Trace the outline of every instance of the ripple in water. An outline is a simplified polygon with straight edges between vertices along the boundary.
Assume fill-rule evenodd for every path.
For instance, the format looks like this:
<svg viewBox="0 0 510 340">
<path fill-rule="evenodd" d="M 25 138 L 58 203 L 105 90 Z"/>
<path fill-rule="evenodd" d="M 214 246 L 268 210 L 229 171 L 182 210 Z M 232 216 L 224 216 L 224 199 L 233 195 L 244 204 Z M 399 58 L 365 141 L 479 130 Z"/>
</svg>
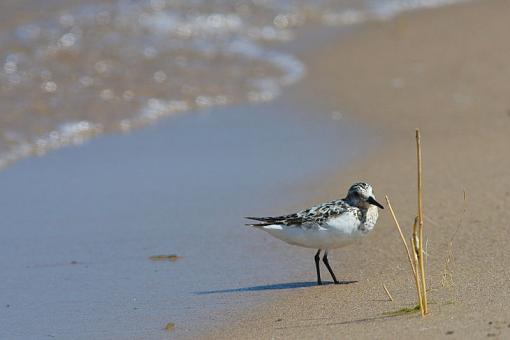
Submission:
<svg viewBox="0 0 510 340">
<path fill-rule="evenodd" d="M 20 158 L 45 152 L 63 145 L 78 144 L 101 132 L 126 131 L 150 123 L 162 117 L 199 108 L 253 101 L 268 101 L 278 96 L 282 87 L 294 83 L 304 75 L 305 67 L 295 56 L 277 51 L 275 47 L 294 38 L 294 28 L 311 21 L 331 25 L 351 25 L 371 19 L 386 19 L 403 10 L 455 2 L 451 0 L 338 1 L 326 0 L 313 2 L 300 0 L 256 1 L 161 0 L 141 1 L 118 0 L 114 1 L 95 1 L 87 6 L 67 4 L 47 19 L 30 18 L 3 29 L 0 35 L 0 169 Z M 35 1 L 30 7 L 37 7 L 39 3 Z"/>
</svg>

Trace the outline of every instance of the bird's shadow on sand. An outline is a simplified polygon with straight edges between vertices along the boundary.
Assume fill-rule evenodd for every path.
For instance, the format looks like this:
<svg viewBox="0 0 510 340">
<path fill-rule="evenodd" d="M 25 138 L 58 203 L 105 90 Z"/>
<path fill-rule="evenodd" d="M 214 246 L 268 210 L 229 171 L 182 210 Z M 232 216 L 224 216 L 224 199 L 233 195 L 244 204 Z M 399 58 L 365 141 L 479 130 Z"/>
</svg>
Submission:
<svg viewBox="0 0 510 340">
<path fill-rule="evenodd" d="M 316 281 L 307 281 L 305 282 L 295 282 L 256 286 L 246 287 L 227 289 L 214 290 L 204 291 L 195 292 L 196 295 L 204 295 L 212 294 L 231 293 L 254 292 L 264 291 L 292 289 L 309 287 L 318 286 Z M 341 281 L 340 285 L 355 283 L 359 281 Z M 326 285 L 333 285 L 333 282 L 323 282 L 323 286 Z"/>
</svg>

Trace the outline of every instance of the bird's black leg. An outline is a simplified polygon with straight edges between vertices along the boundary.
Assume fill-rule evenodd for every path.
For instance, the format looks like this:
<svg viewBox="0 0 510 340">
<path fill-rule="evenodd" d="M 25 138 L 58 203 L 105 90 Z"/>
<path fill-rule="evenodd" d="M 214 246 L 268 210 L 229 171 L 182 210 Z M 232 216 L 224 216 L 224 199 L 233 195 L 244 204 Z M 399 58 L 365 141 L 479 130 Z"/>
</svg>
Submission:
<svg viewBox="0 0 510 340">
<path fill-rule="evenodd" d="M 329 263 L 328 258 L 328 251 L 326 250 L 323 257 L 323 261 L 332 277 L 335 284 L 339 284 L 340 283 L 337 279 Z M 316 260 L 317 262 L 317 258 L 316 256 Z"/>
<path fill-rule="evenodd" d="M 315 260 L 317 276 L 317 281 L 318 285 L 322 285 L 322 281 L 321 280 L 319 264 L 320 262 L 320 257 L 321 249 L 319 249 L 316 254 L 314 258 Z"/>
</svg>

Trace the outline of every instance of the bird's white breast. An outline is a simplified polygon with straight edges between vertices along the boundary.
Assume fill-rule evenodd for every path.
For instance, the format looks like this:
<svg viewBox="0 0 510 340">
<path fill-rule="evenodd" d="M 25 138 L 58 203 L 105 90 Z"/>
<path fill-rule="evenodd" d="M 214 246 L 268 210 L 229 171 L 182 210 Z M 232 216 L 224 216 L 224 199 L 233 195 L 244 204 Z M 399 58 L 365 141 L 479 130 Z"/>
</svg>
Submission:
<svg viewBox="0 0 510 340">
<path fill-rule="evenodd" d="M 354 212 L 346 212 L 342 214 L 327 221 L 327 229 L 331 229 L 331 231 L 339 234 L 343 234 L 346 236 L 356 233 L 361 222 L 357 216 Z"/>
<path fill-rule="evenodd" d="M 338 248 L 352 242 L 352 240 L 365 233 L 359 228 L 362 222 L 359 218 L 355 211 L 349 211 L 329 220 L 325 224 L 318 226 L 301 226 L 269 225 L 262 228 L 273 236 L 282 240 L 290 244 L 317 249 L 331 249 Z"/>
<path fill-rule="evenodd" d="M 360 228 L 362 232 L 366 233 L 372 230 L 374 227 L 377 221 L 378 217 L 378 208 L 374 206 L 371 206 L 367 209 L 364 220 Z"/>
</svg>

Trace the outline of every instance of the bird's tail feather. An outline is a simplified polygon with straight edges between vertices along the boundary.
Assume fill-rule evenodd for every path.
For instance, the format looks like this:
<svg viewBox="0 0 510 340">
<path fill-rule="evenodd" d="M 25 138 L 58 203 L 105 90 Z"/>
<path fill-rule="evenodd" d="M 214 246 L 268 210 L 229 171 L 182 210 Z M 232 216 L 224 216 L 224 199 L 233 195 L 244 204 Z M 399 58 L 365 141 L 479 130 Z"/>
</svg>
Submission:
<svg viewBox="0 0 510 340">
<path fill-rule="evenodd" d="M 273 220 L 276 218 L 272 217 L 246 217 L 244 218 L 254 220 L 256 221 L 267 222 L 271 220 Z"/>
<path fill-rule="evenodd" d="M 273 223 L 269 222 L 274 218 L 268 217 L 246 217 L 244 218 L 249 219 L 262 222 L 263 223 L 256 223 L 244 224 L 247 226 L 255 227 L 260 228 L 273 224 Z"/>
</svg>

